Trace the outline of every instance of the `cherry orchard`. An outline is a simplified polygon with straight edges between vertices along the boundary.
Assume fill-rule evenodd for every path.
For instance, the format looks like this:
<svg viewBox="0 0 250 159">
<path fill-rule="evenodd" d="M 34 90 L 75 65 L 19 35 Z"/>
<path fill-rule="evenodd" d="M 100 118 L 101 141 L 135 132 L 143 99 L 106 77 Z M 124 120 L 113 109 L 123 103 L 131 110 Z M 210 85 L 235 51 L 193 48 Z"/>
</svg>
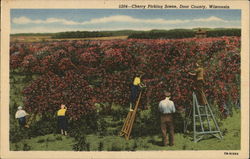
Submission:
<svg viewBox="0 0 250 159">
<path fill-rule="evenodd" d="M 61 103 L 68 105 L 69 115 L 72 120 L 77 120 L 83 115 L 87 114 L 95 110 L 95 103 L 100 103 L 117 104 L 127 109 L 129 103 L 130 89 L 130 85 L 136 72 L 139 71 L 144 71 L 143 82 L 147 85 L 147 89 L 144 91 L 141 105 L 154 107 L 163 97 L 163 91 L 167 89 L 172 92 L 174 101 L 178 109 L 191 105 L 192 89 L 193 79 L 187 73 L 195 68 L 194 64 L 197 60 L 201 60 L 205 69 L 205 93 L 209 100 L 220 108 L 223 113 L 225 104 L 229 101 L 234 103 L 239 100 L 240 94 L 240 37 L 220 37 L 218 38 L 204 38 L 200 39 L 192 38 L 173 40 L 147 40 L 141 39 L 113 40 L 98 40 L 92 41 L 74 40 L 51 42 L 25 43 L 10 43 L 10 66 L 11 72 L 15 71 L 38 76 L 35 80 L 31 81 L 23 91 L 25 107 L 28 111 L 41 114 L 46 113 L 52 113 L 56 111 Z"/>
</svg>

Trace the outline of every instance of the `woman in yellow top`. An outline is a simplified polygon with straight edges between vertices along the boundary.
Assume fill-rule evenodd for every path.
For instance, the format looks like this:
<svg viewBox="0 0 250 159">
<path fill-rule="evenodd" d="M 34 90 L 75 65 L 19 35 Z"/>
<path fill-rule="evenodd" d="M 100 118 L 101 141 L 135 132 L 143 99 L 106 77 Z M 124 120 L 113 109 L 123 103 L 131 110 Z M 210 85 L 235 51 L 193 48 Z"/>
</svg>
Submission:
<svg viewBox="0 0 250 159">
<path fill-rule="evenodd" d="M 67 135 L 67 120 L 65 115 L 67 110 L 67 107 L 63 104 L 61 104 L 61 110 L 60 108 L 57 112 L 58 122 L 58 126 L 61 131 L 62 136 L 63 135 Z"/>
<path fill-rule="evenodd" d="M 134 106 L 132 105 L 135 105 L 136 100 L 138 93 L 139 88 L 144 86 L 143 85 L 141 82 L 141 78 L 143 74 L 143 73 L 138 74 L 140 73 L 138 73 L 135 78 L 134 77 L 133 84 L 131 86 L 131 90 L 130 105 L 130 111 L 133 111 L 132 107 Z"/>
</svg>

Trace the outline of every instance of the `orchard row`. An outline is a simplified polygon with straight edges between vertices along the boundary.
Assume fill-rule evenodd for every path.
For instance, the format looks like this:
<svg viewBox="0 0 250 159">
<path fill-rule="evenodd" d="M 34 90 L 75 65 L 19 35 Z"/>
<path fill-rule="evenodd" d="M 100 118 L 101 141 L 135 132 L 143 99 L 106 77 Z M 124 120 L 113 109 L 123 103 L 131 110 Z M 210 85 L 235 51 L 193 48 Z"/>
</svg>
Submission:
<svg viewBox="0 0 250 159">
<path fill-rule="evenodd" d="M 221 37 L 219 38 L 206 38 L 200 39 L 192 38 L 173 40 L 141 40 L 136 39 L 120 40 L 90 41 L 84 41 L 78 40 L 55 42 L 27 43 L 11 43 L 10 48 L 10 65 L 11 71 L 16 71 L 31 74 L 39 74 L 38 78 L 30 83 L 23 91 L 25 98 L 25 107 L 29 112 L 40 113 L 55 112 L 59 107 L 60 103 L 65 103 L 68 107 L 69 116 L 73 119 L 77 119 L 86 114 L 95 110 L 95 103 L 117 104 L 123 107 L 128 107 L 130 92 L 130 85 L 136 72 L 140 71 L 144 72 L 143 81 L 148 87 L 143 94 L 141 105 L 155 107 L 159 101 L 163 98 L 163 91 L 168 90 L 172 93 L 174 101 L 178 109 L 191 106 L 193 78 L 189 77 L 188 72 L 194 69 L 196 60 L 201 60 L 205 71 L 205 91 L 206 95 L 210 101 L 218 105 L 223 112 L 223 107 L 228 101 L 235 102 L 239 100 L 240 92 L 240 37 Z"/>
</svg>

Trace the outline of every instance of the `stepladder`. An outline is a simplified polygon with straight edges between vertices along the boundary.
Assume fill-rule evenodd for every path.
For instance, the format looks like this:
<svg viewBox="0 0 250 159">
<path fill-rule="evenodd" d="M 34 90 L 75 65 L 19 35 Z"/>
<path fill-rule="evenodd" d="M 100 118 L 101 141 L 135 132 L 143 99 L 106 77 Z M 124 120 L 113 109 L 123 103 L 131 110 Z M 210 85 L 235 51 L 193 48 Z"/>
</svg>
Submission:
<svg viewBox="0 0 250 159">
<path fill-rule="evenodd" d="M 142 93 L 142 90 L 141 90 L 138 97 L 134 108 L 133 111 L 129 111 L 126 118 L 122 128 L 122 130 L 121 130 L 119 135 L 122 136 L 124 136 L 127 141 L 128 139 L 129 141 L 132 130 L 136 115 L 138 108 Z"/>
<path fill-rule="evenodd" d="M 188 117 L 186 120 L 187 123 L 184 126 L 184 132 L 188 131 L 187 130 L 188 125 L 192 125 L 190 123 L 194 124 L 193 125 L 193 141 L 196 142 L 200 141 L 200 140 L 204 139 L 205 136 L 210 135 L 214 136 L 220 139 L 224 138 L 223 137 L 218 124 L 210 106 L 205 95 L 203 91 L 196 91 L 198 92 L 193 92 L 192 97 L 193 97 L 193 101 L 192 108 L 188 115 Z M 191 116 L 193 116 L 192 120 L 191 122 Z M 197 94 L 198 94 L 199 98 L 197 98 Z"/>
</svg>

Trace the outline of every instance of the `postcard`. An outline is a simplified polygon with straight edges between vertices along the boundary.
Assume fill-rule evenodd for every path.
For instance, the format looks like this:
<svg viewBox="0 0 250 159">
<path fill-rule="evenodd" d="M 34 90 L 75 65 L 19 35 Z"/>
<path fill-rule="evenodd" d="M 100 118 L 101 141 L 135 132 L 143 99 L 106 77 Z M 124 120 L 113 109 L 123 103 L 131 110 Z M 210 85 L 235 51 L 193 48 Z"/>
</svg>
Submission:
<svg viewBox="0 0 250 159">
<path fill-rule="evenodd" d="M 42 1 L 32 0 L 14 1 L 4 0 L 2 4 L 1 47 L 1 158 L 128 158 L 249 158 L 249 152 L 249 1 L 172 1 L 88 0 L 84 1 L 72 0 L 66 1 L 62 0 Z"/>
</svg>

